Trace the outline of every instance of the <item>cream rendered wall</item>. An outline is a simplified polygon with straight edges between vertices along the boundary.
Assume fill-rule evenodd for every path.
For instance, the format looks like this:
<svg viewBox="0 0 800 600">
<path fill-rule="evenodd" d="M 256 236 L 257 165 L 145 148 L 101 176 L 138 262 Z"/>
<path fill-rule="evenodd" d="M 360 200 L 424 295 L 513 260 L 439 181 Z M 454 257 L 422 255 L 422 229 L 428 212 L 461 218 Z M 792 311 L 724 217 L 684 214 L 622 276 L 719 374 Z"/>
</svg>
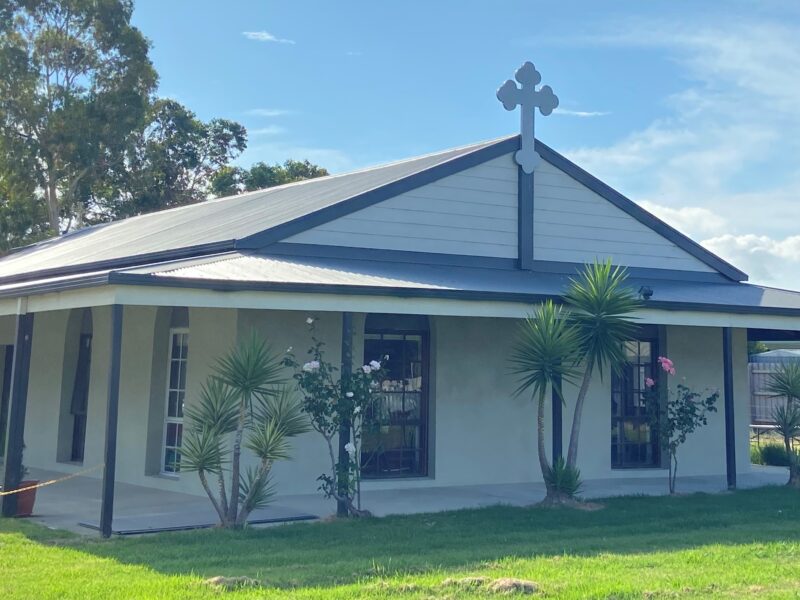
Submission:
<svg viewBox="0 0 800 600">
<path fill-rule="evenodd" d="M 535 405 L 529 397 L 514 397 L 515 378 L 509 371 L 508 361 L 518 320 L 496 318 L 431 317 L 432 354 L 431 423 L 433 433 L 430 476 L 419 479 L 364 482 L 365 489 L 540 481 L 535 444 Z M 126 307 L 124 319 L 117 474 L 118 481 L 202 495 L 196 474 L 186 473 L 177 478 L 145 475 L 145 452 L 151 372 L 151 361 L 156 309 L 149 307 Z M 190 309 L 190 345 L 187 378 L 187 402 L 192 402 L 218 356 L 253 331 L 265 336 L 278 354 L 292 346 L 300 361 L 311 342 L 304 311 L 264 311 L 260 310 Z M 25 463 L 31 466 L 69 472 L 81 467 L 56 462 L 56 433 L 67 310 L 36 314 L 27 418 Z M 585 479 L 666 476 L 662 469 L 612 470 L 610 466 L 610 379 L 594 378 L 585 409 L 578 464 Z M 663 352 L 673 359 L 680 375 L 695 387 L 722 387 L 721 328 L 668 326 Z M 102 462 L 108 361 L 110 309 L 94 309 L 94 332 L 85 467 Z M 280 494 L 317 493 L 317 476 L 328 469 L 324 443 L 314 431 L 293 441 L 293 461 L 277 463 L 273 474 Z M 724 408 L 720 398 L 718 413 L 681 448 L 679 475 L 725 474 Z M 734 330 L 735 385 L 738 471 L 749 470 L 749 427 L 746 330 Z M 341 313 L 317 312 L 317 334 L 327 343 L 327 358 L 336 365 L 340 360 Z M 567 386 L 564 413 L 564 443 L 566 451 L 576 388 Z M 362 359 L 364 315 L 355 315 L 354 363 L 358 365 Z M 547 453 L 551 456 L 549 397 L 546 411 Z M 0 323 L 0 335 L 9 328 Z"/>
</svg>

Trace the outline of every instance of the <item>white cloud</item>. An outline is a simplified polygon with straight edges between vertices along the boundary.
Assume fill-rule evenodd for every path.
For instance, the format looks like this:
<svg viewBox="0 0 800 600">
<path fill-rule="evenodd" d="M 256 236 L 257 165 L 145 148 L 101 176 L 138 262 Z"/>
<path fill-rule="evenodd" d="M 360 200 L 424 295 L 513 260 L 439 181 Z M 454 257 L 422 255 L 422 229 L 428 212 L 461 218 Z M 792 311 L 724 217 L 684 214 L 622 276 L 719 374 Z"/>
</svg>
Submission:
<svg viewBox="0 0 800 600">
<path fill-rule="evenodd" d="M 248 134 L 251 136 L 272 136 L 281 134 L 286 132 L 286 129 L 283 127 L 275 125 L 271 125 L 265 127 L 254 129 L 248 130 Z"/>
<path fill-rule="evenodd" d="M 757 18 L 734 22 L 719 18 L 711 25 L 659 22 L 616 23 L 606 34 L 581 37 L 577 43 L 658 48 L 683 69 L 682 77 L 689 82 L 684 89 L 664 99 L 666 114 L 606 147 L 578 147 L 566 152 L 571 159 L 635 200 L 661 218 L 689 234 L 748 273 L 753 280 L 800 289 L 800 237 L 795 235 L 800 218 L 800 174 L 795 157 L 800 156 L 800 27 Z"/>
<path fill-rule="evenodd" d="M 295 41 L 289 39 L 279 38 L 268 32 L 261 30 L 263 31 L 246 31 L 241 34 L 246 38 L 250 40 L 262 42 L 269 42 L 294 45 Z"/>
<path fill-rule="evenodd" d="M 566 116 L 573 116 L 583 118 L 589 118 L 593 117 L 606 116 L 610 114 L 610 112 L 602 111 L 583 111 L 566 109 L 560 108 L 556 108 L 552 114 Z"/>
<path fill-rule="evenodd" d="M 700 207 L 682 207 L 676 208 L 664 206 L 646 200 L 638 202 L 643 208 L 684 233 L 692 237 L 722 234 L 729 226 L 728 220 L 706 208 Z"/>
<path fill-rule="evenodd" d="M 246 111 L 246 114 L 251 116 L 266 117 L 276 117 L 288 115 L 294 112 L 289 110 L 284 109 L 264 108 L 257 108 Z"/>
<path fill-rule="evenodd" d="M 768 236 L 751 234 L 739 235 L 727 234 L 704 240 L 702 245 L 747 272 L 753 282 L 793 289 L 800 289 L 800 234 L 780 239 L 774 239 Z"/>
</svg>

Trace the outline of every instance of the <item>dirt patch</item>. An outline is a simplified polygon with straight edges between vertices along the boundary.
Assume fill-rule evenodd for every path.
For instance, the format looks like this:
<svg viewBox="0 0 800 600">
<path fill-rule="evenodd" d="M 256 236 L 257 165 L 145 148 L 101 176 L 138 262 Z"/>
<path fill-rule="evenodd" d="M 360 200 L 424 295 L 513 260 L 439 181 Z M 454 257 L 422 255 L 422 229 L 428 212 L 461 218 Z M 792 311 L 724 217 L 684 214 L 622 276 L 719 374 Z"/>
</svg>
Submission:
<svg viewBox="0 0 800 600">
<path fill-rule="evenodd" d="M 261 587 L 261 583 L 254 579 L 245 576 L 237 577 L 231 577 L 217 576 L 205 580 L 204 583 L 210 586 L 221 590 L 230 591 L 245 588 Z"/>
<path fill-rule="evenodd" d="M 464 578 L 451 578 L 445 579 L 442 583 L 443 586 L 454 587 L 458 587 L 464 589 L 476 588 L 483 587 L 491 581 L 488 577 L 466 577 Z"/>
</svg>

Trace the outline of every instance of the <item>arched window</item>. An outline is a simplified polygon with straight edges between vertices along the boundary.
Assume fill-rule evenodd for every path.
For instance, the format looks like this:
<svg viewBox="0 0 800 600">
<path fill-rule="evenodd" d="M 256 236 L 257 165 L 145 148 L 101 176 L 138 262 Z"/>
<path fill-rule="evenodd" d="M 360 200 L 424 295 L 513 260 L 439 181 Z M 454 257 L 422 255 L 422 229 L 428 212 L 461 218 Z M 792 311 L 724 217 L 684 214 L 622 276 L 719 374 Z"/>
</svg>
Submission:
<svg viewBox="0 0 800 600">
<path fill-rule="evenodd" d="M 161 468 L 163 473 L 174 474 L 180 471 L 181 452 L 183 429 L 183 414 L 186 390 L 186 371 L 188 359 L 189 331 L 189 323 L 188 308 L 173 308 L 170 321 L 169 338 L 169 349 L 167 357 L 167 383 L 165 401 L 165 411 L 162 459 Z"/>
<path fill-rule="evenodd" d="M 429 377 L 429 354 L 430 340 L 428 318 L 424 316 L 369 314 L 365 323 L 364 361 L 382 360 L 388 375 L 381 385 L 382 394 L 365 417 L 365 423 L 362 438 L 362 477 L 369 478 L 406 477 L 428 475 Z"/>
</svg>

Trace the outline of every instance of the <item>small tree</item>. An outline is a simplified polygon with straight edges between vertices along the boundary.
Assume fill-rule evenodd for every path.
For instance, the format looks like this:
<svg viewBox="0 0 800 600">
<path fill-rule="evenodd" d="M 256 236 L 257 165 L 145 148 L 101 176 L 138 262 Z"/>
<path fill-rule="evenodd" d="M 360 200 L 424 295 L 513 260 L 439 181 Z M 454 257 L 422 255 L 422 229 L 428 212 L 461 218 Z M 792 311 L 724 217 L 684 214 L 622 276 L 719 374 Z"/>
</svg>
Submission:
<svg viewBox="0 0 800 600">
<path fill-rule="evenodd" d="M 384 378 L 385 370 L 379 360 L 373 360 L 350 373 L 343 373 L 341 377 L 337 376 L 339 369 L 325 360 L 324 345 L 315 335 L 315 319 L 311 316 L 307 320 L 312 337 L 312 345 L 307 352 L 310 360 L 302 364 L 288 351 L 283 363 L 296 369 L 294 377 L 303 397 L 303 411 L 309 415 L 312 429 L 318 432 L 326 442 L 330 463 L 330 471 L 319 476 L 320 489 L 326 497 L 344 503 L 350 516 L 361 517 L 370 515 L 369 511 L 362 510 L 360 494 L 361 462 L 361 435 L 365 418 L 380 392 L 380 383 Z M 337 457 L 334 447 L 343 422 L 351 425 L 351 438 L 345 447 L 345 455 Z M 377 357 L 385 361 L 388 357 Z"/>
<path fill-rule="evenodd" d="M 800 436 L 800 377 L 800 364 L 794 363 L 782 363 L 775 372 L 771 374 L 767 390 L 776 396 L 786 398 L 786 404 L 777 406 L 774 410 L 772 415 L 776 425 L 776 431 L 783 439 L 789 464 L 789 479 L 787 483 L 790 487 L 800 488 L 800 466 L 797 454 L 793 448 L 793 439 Z"/>
<path fill-rule="evenodd" d="M 669 494 L 675 494 L 678 463 L 677 454 L 679 448 L 696 429 L 707 424 L 708 413 L 716 411 L 716 403 L 719 397 L 719 391 L 713 391 L 707 394 L 694 391 L 681 382 L 673 392 L 667 388 L 665 401 L 661 402 L 661 395 L 655 380 L 648 378 L 645 382 L 646 389 L 645 396 L 649 412 L 651 426 L 657 430 L 662 448 L 668 452 L 669 466 Z M 666 376 L 674 376 L 676 372 L 673 362 L 668 357 L 659 357 L 658 362 Z"/>
<path fill-rule="evenodd" d="M 575 364 L 579 354 L 580 342 L 577 329 L 570 323 L 568 312 L 548 300 L 520 324 L 515 345 L 510 358 L 513 373 L 519 376 L 518 394 L 530 391 L 537 406 L 537 451 L 539 464 L 546 487 L 545 504 L 562 503 L 573 496 L 579 487 L 579 475 L 578 470 L 567 466 L 562 459 L 551 465 L 547 457 L 544 437 L 545 429 L 544 425 L 545 405 L 548 387 L 555 389 L 560 397 L 561 389 L 557 382 L 572 382 L 576 376 Z"/>
<path fill-rule="evenodd" d="M 609 260 L 602 263 L 586 264 L 577 278 L 572 279 L 565 295 L 565 300 L 571 311 L 571 317 L 577 328 L 580 341 L 580 355 L 583 368 L 583 377 L 575 404 L 566 462 L 569 467 L 576 469 L 583 408 L 592 378 L 595 370 L 603 377 L 606 366 L 617 372 L 627 361 L 623 348 L 624 341 L 634 339 L 637 328 L 632 315 L 642 305 L 632 290 L 625 286 L 628 272 L 623 268 L 613 267 Z"/>
<path fill-rule="evenodd" d="M 203 487 L 218 514 L 221 526 L 228 528 L 239 528 L 245 525 L 250 512 L 268 504 L 275 492 L 269 480 L 274 461 L 289 459 L 289 439 L 309 430 L 309 425 L 299 402 L 283 385 L 280 359 L 270 354 L 266 343 L 254 335 L 218 360 L 211 375 L 202 388 L 197 402 L 188 406 L 185 412 L 187 427 L 183 441 L 181 467 L 182 471 L 197 472 Z M 241 473 L 241 454 L 244 446 L 258 458 L 257 464 Z M 213 492 L 208 475 L 216 476 L 217 490 Z M 226 485 L 227 474 L 231 477 Z"/>
</svg>

